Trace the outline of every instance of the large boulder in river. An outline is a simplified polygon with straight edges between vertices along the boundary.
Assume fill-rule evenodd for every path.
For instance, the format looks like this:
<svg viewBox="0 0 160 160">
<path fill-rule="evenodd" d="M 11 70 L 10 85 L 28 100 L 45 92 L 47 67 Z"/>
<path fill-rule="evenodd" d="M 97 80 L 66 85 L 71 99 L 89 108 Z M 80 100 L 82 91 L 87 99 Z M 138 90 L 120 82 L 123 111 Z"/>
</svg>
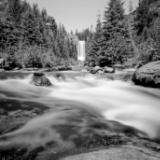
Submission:
<svg viewBox="0 0 160 160">
<path fill-rule="evenodd" d="M 153 87 L 160 87 L 160 61 L 154 61 L 156 62 L 152 62 L 145 65 L 137 69 L 133 76 L 132 80 L 133 80 L 134 83 L 135 81 L 135 84 L 146 86 Z"/>
<path fill-rule="evenodd" d="M 33 75 L 32 82 L 35 86 L 52 86 L 52 84 L 48 78 L 46 77 L 44 73 L 39 72 L 35 72 Z"/>
</svg>

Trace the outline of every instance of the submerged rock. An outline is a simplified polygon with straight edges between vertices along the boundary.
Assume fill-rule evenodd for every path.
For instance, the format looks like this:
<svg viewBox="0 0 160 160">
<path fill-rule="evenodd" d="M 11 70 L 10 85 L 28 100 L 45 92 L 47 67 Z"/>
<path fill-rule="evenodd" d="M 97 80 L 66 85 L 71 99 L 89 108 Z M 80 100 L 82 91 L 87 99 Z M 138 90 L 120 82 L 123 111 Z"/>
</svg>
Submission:
<svg viewBox="0 0 160 160">
<path fill-rule="evenodd" d="M 146 86 L 153 87 L 158 87 L 159 89 L 160 85 L 160 61 L 154 61 L 156 62 L 152 62 L 145 65 L 137 69 L 133 75 L 132 79 L 135 84 Z"/>
<path fill-rule="evenodd" d="M 33 75 L 32 82 L 35 86 L 52 86 L 52 84 L 48 78 L 46 77 L 44 73 L 39 72 L 35 72 Z"/>
<path fill-rule="evenodd" d="M 115 73 L 115 69 L 111 67 L 104 67 L 104 73 Z"/>
</svg>

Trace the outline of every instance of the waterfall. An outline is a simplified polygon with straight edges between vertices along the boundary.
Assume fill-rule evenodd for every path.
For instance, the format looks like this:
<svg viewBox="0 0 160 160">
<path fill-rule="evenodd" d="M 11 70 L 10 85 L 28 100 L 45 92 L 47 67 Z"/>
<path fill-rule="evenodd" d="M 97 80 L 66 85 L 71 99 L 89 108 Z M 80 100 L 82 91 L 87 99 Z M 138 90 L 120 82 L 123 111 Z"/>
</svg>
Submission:
<svg viewBox="0 0 160 160">
<path fill-rule="evenodd" d="M 78 44 L 78 57 L 77 57 L 79 61 L 80 61 L 84 62 L 86 57 L 85 50 L 85 41 L 79 41 Z"/>
</svg>

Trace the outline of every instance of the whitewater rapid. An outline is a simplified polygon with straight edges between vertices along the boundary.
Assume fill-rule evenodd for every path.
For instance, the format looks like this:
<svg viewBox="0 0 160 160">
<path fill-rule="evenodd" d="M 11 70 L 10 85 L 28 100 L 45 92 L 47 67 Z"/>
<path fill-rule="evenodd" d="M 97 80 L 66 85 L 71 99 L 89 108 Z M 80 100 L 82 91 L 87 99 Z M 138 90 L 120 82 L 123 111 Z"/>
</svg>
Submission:
<svg viewBox="0 0 160 160">
<path fill-rule="evenodd" d="M 84 108 L 88 107 L 89 110 L 93 110 L 97 112 L 101 115 L 107 120 L 111 120 L 116 121 L 121 123 L 135 128 L 147 134 L 150 139 L 160 138 L 160 90 L 156 89 L 147 88 L 136 86 L 130 82 L 125 82 L 118 80 L 110 80 L 106 78 L 101 78 L 91 75 L 84 74 L 86 75 L 66 76 L 61 76 L 57 77 L 53 75 L 49 75 L 47 76 L 54 85 L 48 88 L 46 87 L 36 87 L 31 84 L 32 75 L 28 75 L 27 77 L 23 78 L 11 78 L 3 80 L 0 80 L 0 91 L 1 89 L 0 97 L 2 98 L 6 97 L 13 98 L 33 99 L 40 102 L 48 103 L 49 106 L 52 107 L 52 100 L 56 99 L 60 102 L 67 100 L 68 101 L 73 101 L 73 107 L 76 103 L 81 105 L 80 107 Z M 26 129 L 30 128 L 34 128 L 40 124 L 50 124 L 51 119 L 58 115 L 54 113 L 50 113 L 49 115 L 46 115 L 34 120 L 34 119 L 21 129 L 20 128 L 20 132 Z M 9 95 L 5 94 L 7 92 L 13 93 Z"/>
<path fill-rule="evenodd" d="M 88 105 L 93 108 L 99 112 L 108 120 L 112 120 L 117 121 L 122 123 L 136 128 L 148 134 L 149 138 L 159 138 L 160 134 L 160 115 L 159 117 L 160 109 L 160 91 L 155 89 L 147 89 L 142 87 L 138 87 L 130 83 L 125 82 L 118 80 L 113 81 L 108 79 L 104 79 L 96 78 L 93 76 L 88 76 L 84 77 L 79 77 L 75 80 L 71 80 L 62 82 L 57 82 L 58 89 L 54 90 L 49 96 L 54 97 L 61 99 L 73 100 L 78 102 L 82 102 Z M 53 81 L 52 78 L 49 79 Z"/>
</svg>

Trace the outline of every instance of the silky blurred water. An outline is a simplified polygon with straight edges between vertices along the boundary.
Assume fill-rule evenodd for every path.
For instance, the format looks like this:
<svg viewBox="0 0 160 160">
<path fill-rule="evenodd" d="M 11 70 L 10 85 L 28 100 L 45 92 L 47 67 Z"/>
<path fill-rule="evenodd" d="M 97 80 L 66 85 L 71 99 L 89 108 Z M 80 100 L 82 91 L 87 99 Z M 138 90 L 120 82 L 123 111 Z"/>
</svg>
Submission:
<svg viewBox="0 0 160 160">
<path fill-rule="evenodd" d="M 68 75 L 61 75 L 57 76 L 50 74 L 46 75 L 49 79 L 54 85 L 51 87 L 36 87 L 31 84 L 32 75 L 28 75 L 20 78 L 19 76 L 15 78 L 10 77 L 7 79 L 0 80 L 0 98 L 9 98 L 31 100 L 46 104 L 50 107 L 54 107 L 52 103 L 56 98 L 56 103 L 63 103 L 66 107 L 68 104 L 72 104 L 72 108 L 78 104 L 78 106 L 86 109 L 95 111 L 108 120 L 113 120 L 119 122 L 123 124 L 128 125 L 146 133 L 150 139 L 160 138 L 160 90 L 156 89 L 147 88 L 136 86 L 130 82 L 126 82 L 119 80 L 111 80 L 107 78 L 101 78 L 91 75 L 87 74 L 83 75 L 82 74 Z M 34 128 L 42 124 L 44 126 L 50 124 L 54 116 L 54 121 L 56 124 L 56 115 L 60 116 L 62 113 L 62 117 L 64 116 L 64 112 L 54 113 L 47 114 L 35 120 L 33 120 L 23 127 L 20 131 Z"/>
</svg>

